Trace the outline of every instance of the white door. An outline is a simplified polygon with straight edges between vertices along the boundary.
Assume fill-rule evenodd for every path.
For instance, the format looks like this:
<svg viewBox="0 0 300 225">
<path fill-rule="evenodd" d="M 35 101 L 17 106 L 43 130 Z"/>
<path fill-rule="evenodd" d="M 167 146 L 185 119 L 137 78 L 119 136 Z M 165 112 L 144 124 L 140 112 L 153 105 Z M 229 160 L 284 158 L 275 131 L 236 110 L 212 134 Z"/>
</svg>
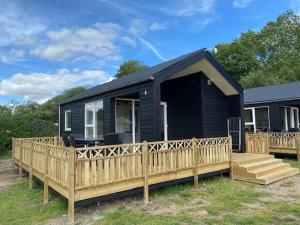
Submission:
<svg viewBox="0 0 300 225">
<path fill-rule="evenodd" d="M 167 115 L 167 103 L 165 102 L 161 102 L 161 139 L 165 141 L 169 140 L 168 139 L 168 132 Z"/>
</svg>

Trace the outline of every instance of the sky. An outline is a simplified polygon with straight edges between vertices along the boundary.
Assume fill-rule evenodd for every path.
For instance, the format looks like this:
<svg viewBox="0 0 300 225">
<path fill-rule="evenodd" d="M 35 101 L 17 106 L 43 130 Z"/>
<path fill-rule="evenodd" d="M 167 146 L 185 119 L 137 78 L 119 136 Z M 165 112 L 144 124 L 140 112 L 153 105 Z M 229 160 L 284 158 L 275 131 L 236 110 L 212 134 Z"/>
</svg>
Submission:
<svg viewBox="0 0 300 225">
<path fill-rule="evenodd" d="M 276 19 L 277 16 L 290 9 L 300 16 L 300 0 L 162 0 L 158 1 L 142 0 L 63 0 L 8 0 L 0 0 L 0 104 L 9 104 L 13 101 L 35 101 L 41 103 L 54 96 L 60 94 L 65 90 L 79 86 L 91 87 L 112 80 L 120 64 L 126 60 L 137 59 L 150 66 L 154 65 L 181 55 L 204 47 L 211 49 L 217 44 L 230 42 L 249 29 L 259 31 L 268 21 Z"/>
</svg>

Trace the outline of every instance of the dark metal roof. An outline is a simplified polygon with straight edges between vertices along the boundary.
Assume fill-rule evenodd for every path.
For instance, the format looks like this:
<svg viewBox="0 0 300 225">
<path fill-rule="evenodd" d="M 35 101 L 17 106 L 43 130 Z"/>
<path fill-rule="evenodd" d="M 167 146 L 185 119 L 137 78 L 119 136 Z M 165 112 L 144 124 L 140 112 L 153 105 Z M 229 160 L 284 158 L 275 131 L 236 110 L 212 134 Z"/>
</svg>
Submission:
<svg viewBox="0 0 300 225">
<path fill-rule="evenodd" d="M 204 56 L 208 57 L 211 62 L 215 64 L 215 66 L 221 67 L 216 61 L 210 54 L 207 49 L 204 48 L 199 50 L 186 54 L 171 60 L 162 63 L 146 69 L 146 70 L 128 75 L 94 87 L 87 90 L 66 100 L 63 104 L 67 103 L 86 98 L 111 91 L 139 83 L 150 80 L 154 80 L 158 75 L 163 73 L 171 68 L 179 66 L 182 63 L 194 58 L 196 56 Z M 236 82 L 227 74 L 222 67 L 222 72 L 224 76 L 228 80 L 230 79 L 232 85 L 240 91 L 242 89 L 237 82 Z"/>
<path fill-rule="evenodd" d="M 244 96 L 244 103 L 247 104 L 261 103 L 265 102 L 282 101 L 298 99 L 300 99 L 300 81 L 295 82 L 275 85 L 266 86 L 248 89 L 245 89 Z"/>
</svg>

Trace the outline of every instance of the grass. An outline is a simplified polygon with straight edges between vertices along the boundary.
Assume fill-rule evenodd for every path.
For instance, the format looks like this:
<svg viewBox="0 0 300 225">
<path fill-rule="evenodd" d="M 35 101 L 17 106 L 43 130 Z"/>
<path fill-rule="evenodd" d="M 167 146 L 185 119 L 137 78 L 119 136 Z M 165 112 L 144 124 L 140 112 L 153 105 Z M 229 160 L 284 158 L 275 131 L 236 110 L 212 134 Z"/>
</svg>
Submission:
<svg viewBox="0 0 300 225">
<path fill-rule="evenodd" d="M 283 159 L 283 162 L 291 164 L 292 167 L 299 168 L 300 170 L 300 162 L 299 160 L 298 162 L 296 157 L 291 158 L 285 157 L 284 158 L 280 157 Z"/>
<path fill-rule="evenodd" d="M 140 224 L 147 225 L 170 225 L 193 224 L 197 224 L 197 220 L 193 218 L 183 214 L 175 215 L 156 215 L 154 216 L 148 213 L 126 209 L 127 208 L 121 207 L 123 208 L 119 208 L 116 212 L 109 213 L 102 219 L 98 222 L 95 224 L 108 225 L 142 225 Z"/>
<path fill-rule="evenodd" d="M 41 187 L 35 184 L 33 190 L 28 190 L 28 181 L 22 181 L 18 183 L 9 187 L 7 190 L 0 192 L 0 216 L 1 214 L 0 223 L 2 225 L 16 225 L 43 224 L 43 221 L 52 218 L 60 216 L 66 213 L 67 209 L 66 204 L 55 195 L 50 197 L 51 201 L 48 205 L 43 205 L 43 191 Z"/>
<path fill-rule="evenodd" d="M 5 151 L 4 154 L 2 151 L 0 154 L 0 164 L 1 162 L 1 161 L 6 160 L 11 158 L 11 151 Z"/>
</svg>

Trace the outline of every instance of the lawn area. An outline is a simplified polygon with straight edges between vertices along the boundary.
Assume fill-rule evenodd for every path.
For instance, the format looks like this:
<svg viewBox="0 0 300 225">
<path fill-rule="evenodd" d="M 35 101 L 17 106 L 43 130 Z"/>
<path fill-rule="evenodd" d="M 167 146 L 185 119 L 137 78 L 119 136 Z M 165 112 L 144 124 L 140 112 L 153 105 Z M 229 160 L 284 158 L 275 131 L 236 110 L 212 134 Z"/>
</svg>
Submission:
<svg viewBox="0 0 300 225">
<path fill-rule="evenodd" d="M 28 190 L 28 179 L 20 181 L 16 184 L 11 186 L 7 189 L 0 192 L 0 216 L 1 214 L 0 223 L 2 225 L 16 225 L 43 224 L 44 221 L 51 218 L 59 216 L 67 212 L 67 207 L 65 203 L 55 195 L 51 197 L 51 202 L 47 205 L 43 205 L 43 191 L 40 185 L 35 184 L 33 190 Z"/>
<path fill-rule="evenodd" d="M 240 181 L 232 181 L 226 177 L 213 177 L 199 180 L 200 188 L 195 190 L 192 183 L 181 184 L 175 185 L 154 191 L 150 191 L 150 204 L 144 205 L 142 195 L 134 196 L 123 199 L 118 199 L 102 203 L 98 206 L 94 205 L 76 208 L 76 224 L 109 225 L 155 225 L 218 224 L 244 224 L 300 224 L 300 175 L 268 186 L 262 186 Z M 42 186 L 35 184 L 33 191 L 28 190 L 28 184 L 27 179 L 19 182 L 0 192 L 0 224 L 6 224 L 20 225 L 33 224 L 62 225 L 67 223 L 67 204 L 56 195 L 51 195 L 50 202 L 47 206 L 42 204 L 43 195 Z M 295 166 L 300 167 L 300 163 L 293 159 L 283 159 Z"/>
</svg>

